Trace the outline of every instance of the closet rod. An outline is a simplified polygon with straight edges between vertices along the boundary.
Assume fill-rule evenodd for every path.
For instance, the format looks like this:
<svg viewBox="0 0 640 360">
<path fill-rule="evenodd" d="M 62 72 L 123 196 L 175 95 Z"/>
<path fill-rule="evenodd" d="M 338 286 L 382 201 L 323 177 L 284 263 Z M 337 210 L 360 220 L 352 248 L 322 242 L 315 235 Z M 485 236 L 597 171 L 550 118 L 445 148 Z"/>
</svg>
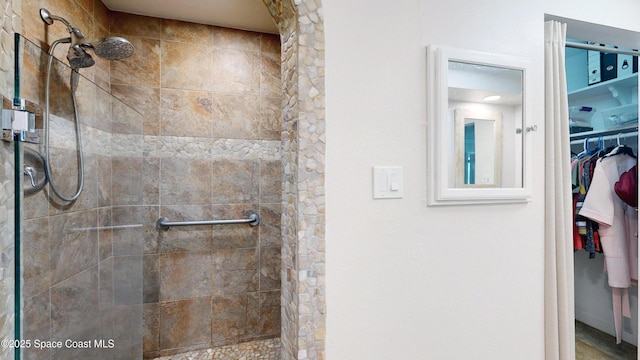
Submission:
<svg viewBox="0 0 640 360">
<path fill-rule="evenodd" d="M 580 49 L 591 50 L 610 53 L 615 53 L 629 55 L 638 56 L 640 55 L 640 51 L 634 50 L 625 50 L 617 48 L 607 47 L 596 45 L 586 44 L 567 41 L 565 44 L 566 47 L 578 48 Z"/>
<path fill-rule="evenodd" d="M 570 141 L 570 145 L 583 144 L 586 138 L 589 142 L 593 141 L 595 142 L 599 140 L 605 141 L 609 140 L 613 140 L 622 139 L 630 137 L 637 137 L 638 135 L 638 131 L 632 131 L 634 132 L 621 133 L 612 135 L 598 136 L 589 137 L 577 140 L 574 140 Z"/>
</svg>

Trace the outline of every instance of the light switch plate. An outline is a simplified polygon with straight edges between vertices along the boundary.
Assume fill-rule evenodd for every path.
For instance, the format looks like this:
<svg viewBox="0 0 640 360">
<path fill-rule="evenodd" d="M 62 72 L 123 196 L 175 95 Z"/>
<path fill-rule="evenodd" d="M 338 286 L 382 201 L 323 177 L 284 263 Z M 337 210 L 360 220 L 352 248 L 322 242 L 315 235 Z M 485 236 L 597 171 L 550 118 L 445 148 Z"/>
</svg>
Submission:
<svg viewBox="0 0 640 360">
<path fill-rule="evenodd" d="M 373 166 L 373 199 L 386 199 L 403 198 L 404 194 L 403 173 L 403 168 L 399 166 Z"/>
</svg>

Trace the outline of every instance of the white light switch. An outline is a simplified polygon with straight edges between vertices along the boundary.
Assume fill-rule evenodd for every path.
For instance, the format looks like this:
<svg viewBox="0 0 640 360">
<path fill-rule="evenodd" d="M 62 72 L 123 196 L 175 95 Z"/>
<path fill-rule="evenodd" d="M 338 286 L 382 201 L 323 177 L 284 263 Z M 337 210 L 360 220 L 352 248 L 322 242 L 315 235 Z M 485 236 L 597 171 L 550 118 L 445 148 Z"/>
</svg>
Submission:
<svg viewBox="0 0 640 360">
<path fill-rule="evenodd" d="M 396 166 L 373 166 L 373 199 L 380 199 L 403 198 L 403 168 Z"/>
</svg>

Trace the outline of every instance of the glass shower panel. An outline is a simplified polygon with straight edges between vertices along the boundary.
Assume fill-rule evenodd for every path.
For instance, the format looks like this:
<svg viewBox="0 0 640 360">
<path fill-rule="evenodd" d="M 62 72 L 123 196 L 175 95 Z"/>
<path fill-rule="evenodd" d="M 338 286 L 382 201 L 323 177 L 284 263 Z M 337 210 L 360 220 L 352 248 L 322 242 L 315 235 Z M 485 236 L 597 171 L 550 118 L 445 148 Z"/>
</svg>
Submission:
<svg viewBox="0 0 640 360">
<path fill-rule="evenodd" d="M 16 174 L 23 174 L 21 184 L 21 228 L 15 233 L 20 233 L 20 290 L 15 293 L 19 319 L 17 336 L 31 346 L 22 348 L 19 357 L 27 359 L 142 359 L 142 256 L 143 252 L 142 171 L 143 157 L 142 116 L 108 93 L 109 62 L 97 58 L 95 67 L 80 69 L 79 77 L 63 62 L 54 59 L 51 67 L 48 110 L 46 104 L 47 53 L 34 43 L 19 37 L 19 93 L 28 111 L 36 113 L 36 125 L 40 140 L 38 144 L 20 143 L 21 163 L 16 164 Z M 77 200 L 70 202 L 60 200 L 51 189 L 52 182 L 63 195 L 73 195 L 78 187 L 83 172 L 83 188 Z M 71 95 L 72 88 L 76 89 L 77 120 L 80 125 L 81 147 L 76 142 L 76 123 Z M 49 129 L 49 155 L 47 159 L 43 127 Z M 51 169 L 48 177 L 44 168 L 47 161 Z M 81 167 L 78 160 L 81 154 L 83 162 Z"/>
</svg>

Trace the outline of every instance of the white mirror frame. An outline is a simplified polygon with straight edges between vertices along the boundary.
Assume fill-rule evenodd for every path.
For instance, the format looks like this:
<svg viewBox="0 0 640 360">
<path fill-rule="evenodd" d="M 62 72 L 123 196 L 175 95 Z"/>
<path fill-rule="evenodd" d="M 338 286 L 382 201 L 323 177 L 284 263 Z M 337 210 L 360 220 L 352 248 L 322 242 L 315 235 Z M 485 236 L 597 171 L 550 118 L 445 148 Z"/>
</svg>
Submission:
<svg viewBox="0 0 640 360">
<path fill-rule="evenodd" d="M 530 64 L 528 60 L 519 57 L 481 52 L 433 45 L 427 47 L 427 97 L 428 111 L 427 132 L 428 206 L 439 205 L 491 204 L 506 203 L 521 203 L 530 201 L 531 195 L 531 142 L 527 141 L 528 133 L 537 127 L 528 123 L 532 118 L 530 109 L 531 99 L 530 82 L 528 78 Z M 522 96 L 522 149 L 512 149 L 522 152 L 522 187 L 514 188 L 490 187 L 452 187 L 448 184 L 455 184 L 455 179 L 449 178 L 456 175 L 450 171 L 451 161 L 455 161 L 454 146 L 455 139 L 448 96 L 448 61 L 454 61 L 519 70 L 523 73 Z M 511 151 L 509 148 L 502 151 Z"/>
</svg>

